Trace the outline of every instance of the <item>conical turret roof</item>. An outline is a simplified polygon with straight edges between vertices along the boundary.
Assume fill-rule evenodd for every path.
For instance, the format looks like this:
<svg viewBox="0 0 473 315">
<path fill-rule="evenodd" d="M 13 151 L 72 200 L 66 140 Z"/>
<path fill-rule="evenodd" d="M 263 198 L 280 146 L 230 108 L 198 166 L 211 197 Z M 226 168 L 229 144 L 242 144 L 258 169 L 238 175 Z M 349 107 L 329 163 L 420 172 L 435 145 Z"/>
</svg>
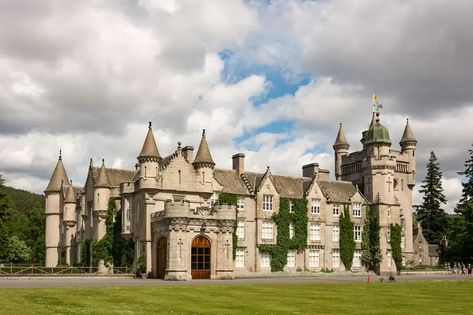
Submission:
<svg viewBox="0 0 473 315">
<path fill-rule="evenodd" d="M 213 167 L 215 164 L 212 158 L 208 144 L 206 140 L 205 132 L 204 128 L 202 135 L 201 141 L 195 158 L 193 162 L 194 166 L 196 164 L 211 164 Z"/>
<path fill-rule="evenodd" d="M 74 188 L 71 186 L 69 186 L 66 192 L 65 203 L 74 203 L 76 202 L 74 192 Z"/>
<path fill-rule="evenodd" d="M 348 147 L 349 145 L 346 139 L 346 138 L 342 125 L 342 123 L 340 123 L 340 127 L 338 132 L 336 140 L 333 146 L 334 148 L 337 147 L 344 146 Z"/>
<path fill-rule="evenodd" d="M 143 158 L 160 158 L 160 156 L 154 137 L 152 129 L 151 122 L 149 122 L 149 128 L 141 151 L 138 157 L 138 161 L 139 160 Z"/>
<path fill-rule="evenodd" d="M 61 152 L 58 161 L 52 175 L 49 183 L 45 191 L 46 192 L 57 192 L 61 191 L 62 183 L 69 183 L 69 180 L 65 169 L 62 160 Z"/>
<path fill-rule="evenodd" d="M 106 168 L 105 169 L 104 160 L 102 160 L 102 165 L 100 169 L 98 174 L 97 179 L 94 186 L 96 188 L 108 188 L 110 187 L 110 183 Z"/>
<path fill-rule="evenodd" d="M 406 144 L 410 142 L 414 142 L 414 144 L 418 142 L 417 141 L 415 138 L 412 130 L 409 123 L 409 122 L 408 118 L 406 124 L 400 143 L 402 146 L 402 144 Z"/>
</svg>

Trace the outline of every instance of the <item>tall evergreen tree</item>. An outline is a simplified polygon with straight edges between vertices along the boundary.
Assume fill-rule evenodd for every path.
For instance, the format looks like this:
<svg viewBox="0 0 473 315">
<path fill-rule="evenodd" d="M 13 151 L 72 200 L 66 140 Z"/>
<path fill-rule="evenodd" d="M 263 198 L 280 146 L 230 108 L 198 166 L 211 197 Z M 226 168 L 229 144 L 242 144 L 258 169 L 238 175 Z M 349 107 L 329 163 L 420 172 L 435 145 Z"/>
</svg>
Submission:
<svg viewBox="0 0 473 315">
<path fill-rule="evenodd" d="M 354 238 L 354 224 L 351 220 L 348 205 L 344 205 L 344 210 L 341 215 L 339 220 L 340 234 L 340 258 L 348 272 L 351 268 L 355 249 L 356 245 Z"/>
<path fill-rule="evenodd" d="M 427 167 L 427 174 L 422 186 L 420 192 L 424 194 L 423 201 L 417 212 L 417 218 L 421 223 L 423 234 L 429 243 L 434 244 L 440 244 L 446 232 L 448 221 L 446 213 L 441 207 L 441 204 L 446 204 L 446 199 L 443 193 L 442 183 L 441 179 L 442 175 L 435 153 L 431 150 L 430 158 Z"/>
<path fill-rule="evenodd" d="M 362 261 L 365 266 L 367 270 L 371 270 L 376 272 L 380 264 L 382 257 L 380 246 L 380 238 L 379 233 L 380 229 L 379 224 L 379 218 L 375 215 L 374 210 L 370 207 L 366 207 L 366 214 L 365 223 L 363 228 L 362 243 Z"/>
</svg>

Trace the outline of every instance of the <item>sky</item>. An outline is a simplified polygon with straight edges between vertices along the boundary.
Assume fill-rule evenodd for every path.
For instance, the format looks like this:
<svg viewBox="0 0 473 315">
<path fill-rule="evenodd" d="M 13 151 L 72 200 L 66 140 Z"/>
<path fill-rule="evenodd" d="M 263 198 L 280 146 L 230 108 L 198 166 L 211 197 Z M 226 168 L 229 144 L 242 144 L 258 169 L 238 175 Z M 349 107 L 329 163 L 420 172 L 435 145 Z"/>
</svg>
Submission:
<svg viewBox="0 0 473 315">
<path fill-rule="evenodd" d="M 373 90 L 377 93 L 383 106 L 381 121 L 389 130 L 394 149 L 399 149 L 399 141 L 408 117 L 417 140 L 417 184 L 414 193 L 414 204 L 423 200 L 417 190 L 425 176 L 425 167 L 431 150 L 435 151 L 443 173 L 443 186 L 448 202 L 443 208 L 451 213 L 461 193 L 461 171 L 473 141 L 473 36 L 472 1 L 391 0 L 249 1 L 103 0 L 71 1 L 54 0 L 34 1 L 1 0 L 0 7 L 0 172 L 8 185 L 40 193 L 45 189 L 56 163 L 60 148 L 67 172 L 74 185 L 84 185 L 90 157 L 97 166 L 103 157 L 108 167 L 133 169 L 148 128 L 148 121 L 152 121 L 158 148 L 163 156 L 173 153 L 179 142 L 197 147 L 204 127 L 212 154 L 219 168 L 231 168 L 231 156 L 239 151 L 246 154 L 246 170 L 263 172 L 269 165 L 273 173 L 301 176 L 301 165 L 316 162 L 333 173 L 333 144 L 341 121 L 352 152 L 361 149 L 361 132 L 368 127 L 371 118 Z"/>
</svg>

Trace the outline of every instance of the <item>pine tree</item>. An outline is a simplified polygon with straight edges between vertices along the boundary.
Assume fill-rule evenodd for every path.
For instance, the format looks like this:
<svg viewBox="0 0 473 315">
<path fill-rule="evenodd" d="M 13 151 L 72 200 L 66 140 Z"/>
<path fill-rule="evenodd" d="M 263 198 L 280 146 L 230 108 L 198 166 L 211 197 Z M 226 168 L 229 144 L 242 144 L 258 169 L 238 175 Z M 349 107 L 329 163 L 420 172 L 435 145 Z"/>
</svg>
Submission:
<svg viewBox="0 0 473 315">
<path fill-rule="evenodd" d="M 447 215 L 440 205 L 446 203 L 446 199 L 443 193 L 442 183 L 441 179 L 442 175 L 435 153 L 431 150 L 430 158 L 427 167 L 427 174 L 422 186 L 420 192 L 424 194 L 422 205 L 419 208 L 417 214 L 417 218 L 421 223 L 423 234 L 429 243 L 434 244 L 441 244 L 442 239 L 445 234 L 448 223 Z"/>
</svg>

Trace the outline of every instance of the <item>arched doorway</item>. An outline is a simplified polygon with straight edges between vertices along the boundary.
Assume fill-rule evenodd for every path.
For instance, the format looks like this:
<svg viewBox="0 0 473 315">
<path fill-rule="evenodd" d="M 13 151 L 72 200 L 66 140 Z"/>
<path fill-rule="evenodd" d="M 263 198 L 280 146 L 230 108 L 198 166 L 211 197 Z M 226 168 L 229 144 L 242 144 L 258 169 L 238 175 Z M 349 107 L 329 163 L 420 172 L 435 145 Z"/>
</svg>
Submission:
<svg viewBox="0 0 473 315">
<path fill-rule="evenodd" d="M 192 279 L 210 279 L 210 271 L 211 247 L 210 242 L 205 236 L 199 236 L 194 239 L 192 243 L 191 256 L 191 269 Z"/>
<path fill-rule="evenodd" d="M 157 277 L 163 279 L 164 279 L 165 274 L 167 265 L 167 241 L 165 237 L 162 237 L 158 240 L 157 245 Z"/>
</svg>

